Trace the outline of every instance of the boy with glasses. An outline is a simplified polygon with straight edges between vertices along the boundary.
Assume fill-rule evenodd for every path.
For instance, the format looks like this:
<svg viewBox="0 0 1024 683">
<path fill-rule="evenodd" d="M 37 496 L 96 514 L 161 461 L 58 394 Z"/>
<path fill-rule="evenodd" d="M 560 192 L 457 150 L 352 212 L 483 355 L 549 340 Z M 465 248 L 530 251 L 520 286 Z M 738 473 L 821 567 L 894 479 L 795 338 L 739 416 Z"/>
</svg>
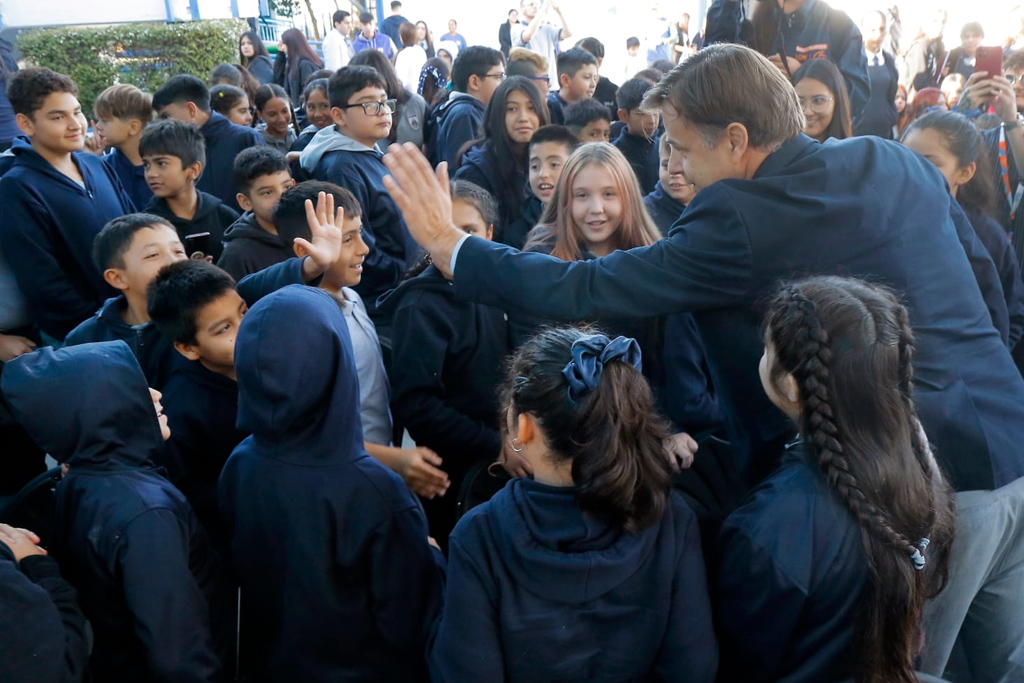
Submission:
<svg viewBox="0 0 1024 683">
<path fill-rule="evenodd" d="M 350 66 L 337 72 L 329 81 L 328 92 L 334 124 L 319 131 L 299 157 L 301 166 L 317 180 L 336 184 L 352 192 L 363 209 L 363 238 L 371 250 L 363 263 L 361 283 L 354 288 L 365 302 L 367 311 L 379 329 L 386 329 L 389 324 L 378 316 L 376 308 L 377 296 L 398 285 L 408 263 L 419 250 L 411 239 L 401 215 L 382 182 L 388 172 L 382 161 L 382 151 L 376 147 L 376 141 L 388 138 L 397 101 L 387 98 L 385 83 L 376 70 L 362 66 Z"/>
<path fill-rule="evenodd" d="M 443 161 L 449 162 L 449 174 L 455 173 L 454 162 L 461 148 L 468 142 L 479 138 L 485 109 L 495 91 L 505 77 L 505 60 L 500 51 L 485 46 L 472 46 L 458 54 L 453 66 L 451 83 L 452 91 L 447 102 L 440 106 L 436 114 L 432 114 L 431 137 L 427 145 L 427 154 L 434 166 Z"/>
</svg>

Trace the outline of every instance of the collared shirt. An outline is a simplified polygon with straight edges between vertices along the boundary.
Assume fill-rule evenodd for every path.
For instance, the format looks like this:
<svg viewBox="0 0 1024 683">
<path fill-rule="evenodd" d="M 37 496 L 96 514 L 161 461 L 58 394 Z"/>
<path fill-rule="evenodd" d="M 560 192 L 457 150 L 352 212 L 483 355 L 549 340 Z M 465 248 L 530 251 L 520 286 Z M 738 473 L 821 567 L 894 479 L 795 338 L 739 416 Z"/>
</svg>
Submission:
<svg viewBox="0 0 1024 683">
<path fill-rule="evenodd" d="M 390 445 L 392 440 L 392 419 L 389 407 L 390 398 L 389 384 L 383 362 L 381 348 L 374 324 L 368 316 L 361 298 L 353 289 L 345 287 L 339 293 L 344 300 L 338 300 L 350 333 L 359 386 L 360 410 L 364 440 L 375 444 Z"/>
</svg>

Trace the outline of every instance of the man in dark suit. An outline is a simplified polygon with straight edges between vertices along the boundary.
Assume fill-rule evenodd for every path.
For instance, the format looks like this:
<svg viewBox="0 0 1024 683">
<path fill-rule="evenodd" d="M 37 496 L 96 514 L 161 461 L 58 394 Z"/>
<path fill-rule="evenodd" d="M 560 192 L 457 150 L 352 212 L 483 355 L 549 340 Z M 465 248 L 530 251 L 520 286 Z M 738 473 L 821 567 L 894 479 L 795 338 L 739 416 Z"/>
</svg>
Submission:
<svg viewBox="0 0 1024 683">
<path fill-rule="evenodd" d="M 668 236 L 655 245 L 585 262 L 565 262 L 465 237 L 451 222 L 444 169 L 434 177 L 426 161 L 411 147 L 393 149 L 386 162 L 394 175 L 385 181 L 415 238 L 430 252 L 437 267 L 454 274 L 455 294 L 498 307 L 566 320 L 692 312 L 698 323 L 719 397 L 731 417 L 733 439 L 753 480 L 773 463 L 790 427 L 760 389 L 757 367 L 763 346 L 758 305 L 783 279 L 815 274 L 841 274 L 883 282 L 899 292 L 908 306 L 917 341 L 915 360 L 918 411 L 941 464 L 957 490 L 992 500 L 961 511 L 964 533 L 958 532 L 948 604 L 932 613 L 925 661 L 930 672 L 941 675 L 968 608 L 975 602 L 986 619 L 968 619 L 962 630 L 984 646 L 971 662 L 987 672 L 984 680 L 1003 680 L 1017 670 L 1011 660 L 1024 638 L 1024 558 L 1005 557 L 1024 548 L 1024 385 L 1007 348 L 1006 312 L 994 266 L 933 166 L 907 149 L 868 136 L 821 145 L 802 134 L 803 119 L 792 86 L 764 57 L 740 45 L 713 45 L 681 64 L 650 91 L 644 105 L 662 112 L 671 149 L 670 171 L 683 173 L 699 192 Z M 1018 589 L 1001 595 L 998 604 L 980 605 L 988 587 L 1016 579 Z M 1003 539 L 983 557 L 978 544 L 994 535 Z"/>
</svg>

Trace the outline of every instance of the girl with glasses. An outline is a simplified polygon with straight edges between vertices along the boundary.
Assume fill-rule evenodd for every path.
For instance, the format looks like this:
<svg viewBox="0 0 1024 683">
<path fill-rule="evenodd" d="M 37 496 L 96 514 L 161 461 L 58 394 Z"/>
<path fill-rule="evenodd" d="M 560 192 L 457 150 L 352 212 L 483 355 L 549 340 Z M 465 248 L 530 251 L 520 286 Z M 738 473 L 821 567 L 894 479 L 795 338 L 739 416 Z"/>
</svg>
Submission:
<svg viewBox="0 0 1024 683">
<path fill-rule="evenodd" d="M 829 138 L 844 139 L 852 136 L 852 125 L 849 96 L 841 73 L 837 67 L 828 60 L 816 59 L 807 62 L 797 70 L 793 77 L 793 83 L 806 119 L 804 133 L 822 143 Z"/>
</svg>

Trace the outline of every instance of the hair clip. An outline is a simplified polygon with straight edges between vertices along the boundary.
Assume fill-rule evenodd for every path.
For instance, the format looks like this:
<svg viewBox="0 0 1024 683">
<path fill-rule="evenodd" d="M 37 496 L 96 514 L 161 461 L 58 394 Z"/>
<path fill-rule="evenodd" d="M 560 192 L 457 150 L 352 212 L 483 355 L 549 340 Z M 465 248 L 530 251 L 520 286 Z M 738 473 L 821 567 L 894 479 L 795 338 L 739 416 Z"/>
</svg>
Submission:
<svg viewBox="0 0 1024 683">
<path fill-rule="evenodd" d="M 917 547 L 911 555 L 911 558 L 914 564 L 915 570 L 920 570 L 924 568 L 926 563 L 926 559 L 922 553 L 927 548 L 930 543 L 929 538 L 922 538 L 919 542 Z"/>
</svg>

